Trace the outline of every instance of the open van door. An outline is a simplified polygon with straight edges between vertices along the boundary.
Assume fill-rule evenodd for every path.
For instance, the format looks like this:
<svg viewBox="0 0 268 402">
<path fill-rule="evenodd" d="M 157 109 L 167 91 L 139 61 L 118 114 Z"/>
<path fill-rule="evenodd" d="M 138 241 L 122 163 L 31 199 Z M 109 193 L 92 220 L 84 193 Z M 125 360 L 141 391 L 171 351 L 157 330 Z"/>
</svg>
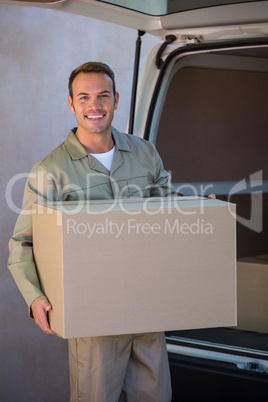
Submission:
<svg viewBox="0 0 268 402">
<path fill-rule="evenodd" d="M 177 42 L 187 42 L 187 38 L 192 36 L 201 37 L 205 40 L 222 38 L 228 36 L 243 36 L 246 34 L 264 33 L 268 30 L 263 28 L 267 21 L 268 1 L 236 0 L 150 0 L 145 1 L 141 0 L 134 1 L 130 0 L 37 0 L 1 0 L 0 3 L 30 6 L 48 8 L 104 20 L 147 32 L 165 40 L 166 35 L 175 34 Z"/>
</svg>

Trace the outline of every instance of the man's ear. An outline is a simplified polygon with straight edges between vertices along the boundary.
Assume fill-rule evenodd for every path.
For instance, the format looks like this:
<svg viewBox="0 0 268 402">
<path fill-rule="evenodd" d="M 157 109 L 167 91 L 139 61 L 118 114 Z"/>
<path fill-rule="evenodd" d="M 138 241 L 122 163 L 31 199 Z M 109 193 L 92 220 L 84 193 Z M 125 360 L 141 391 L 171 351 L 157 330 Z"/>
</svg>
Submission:
<svg viewBox="0 0 268 402">
<path fill-rule="evenodd" d="M 68 103 L 70 108 L 73 114 L 74 112 L 75 114 L 75 110 L 73 105 L 73 101 L 70 95 L 68 97 Z"/>
<path fill-rule="evenodd" d="M 114 96 L 115 101 L 114 105 L 114 109 L 115 111 L 118 107 L 119 99 L 119 94 L 117 91 Z"/>
</svg>

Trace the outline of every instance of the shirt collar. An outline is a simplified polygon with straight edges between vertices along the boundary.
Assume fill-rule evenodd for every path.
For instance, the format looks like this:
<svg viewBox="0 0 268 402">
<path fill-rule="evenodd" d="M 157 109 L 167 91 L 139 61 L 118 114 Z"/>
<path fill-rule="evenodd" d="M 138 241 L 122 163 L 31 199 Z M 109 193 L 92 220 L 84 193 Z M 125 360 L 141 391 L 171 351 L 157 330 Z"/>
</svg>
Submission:
<svg viewBox="0 0 268 402">
<path fill-rule="evenodd" d="M 113 127 L 112 128 L 112 133 L 115 143 L 117 149 L 121 151 L 126 151 L 130 152 L 131 150 L 128 140 L 128 134 L 124 134 L 120 132 Z"/>
<path fill-rule="evenodd" d="M 75 135 L 77 128 L 73 128 L 69 133 L 66 139 L 65 144 L 68 151 L 70 155 L 73 160 L 77 160 L 82 158 L 88 155 L 87 152 Z M 130 147 L 128 143 L 126 135 L 121 133 L 113 127 L 112 128 L 112 132 L 115 143 L 116 148 L 121 151 L 131 151 Z"/>
</svg>

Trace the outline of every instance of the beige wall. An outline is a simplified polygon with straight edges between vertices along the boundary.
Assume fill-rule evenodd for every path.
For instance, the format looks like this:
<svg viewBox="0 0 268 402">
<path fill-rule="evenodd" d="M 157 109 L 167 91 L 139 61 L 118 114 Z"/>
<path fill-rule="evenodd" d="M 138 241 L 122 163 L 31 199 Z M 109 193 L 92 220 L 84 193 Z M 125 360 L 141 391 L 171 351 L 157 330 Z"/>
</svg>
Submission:
<svg viewBox="0 0 268 402">
<path fill-rule="evenodd" d="M 44 335 L 28 316 L 27 308 L 6 267 L 8 252 L 7 244 L 12 232 L 17 215 L 14 210 L 20 207 L 24 183 L 24 178 L 17 181 L 12 188 L 11 198 L 8 203 L 5 194 L 7 186 L 15 175 L 27 174 L 34 163 L 44 156 L 64 139 L 70 128 L 75 127 L 75 120 L 67 105 L 67 86 L 69 74 L 73 68 L 88 60 L 98 60 L 108 63 L 115 70 L 120 97 L 119 108 L 116 112 L 114 125 L 121 130 L 125 130 L 129 108 L 136 37 L 138 33 L 129 29 L 83 17 L 48 10 L 0 4 L 0 68 L 1 94 L 0 98 L 1 146 L 0 202 L 1 207 L 0 276 L 0 320 L 1 324 L 0 339 L 0 401 L 5 402 L 68 401 L 68 369 L 67 342 L 58 338 Z M 144 35 L 141 62 L 142 67 L 149 49 L 158 42 L 155 38 Z M 11 200 L 14 205 L 10 208 Z"/>
</svg>

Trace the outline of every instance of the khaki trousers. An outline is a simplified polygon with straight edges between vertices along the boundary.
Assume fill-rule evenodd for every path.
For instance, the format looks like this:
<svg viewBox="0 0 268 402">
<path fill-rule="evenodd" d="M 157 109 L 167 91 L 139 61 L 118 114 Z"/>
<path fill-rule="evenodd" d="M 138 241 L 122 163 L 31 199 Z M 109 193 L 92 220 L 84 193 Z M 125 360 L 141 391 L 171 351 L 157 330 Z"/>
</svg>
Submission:
<svg viewBox="0 0 268 402">
<path fill-rule="evenodd" d="M 171 391 L 170 376 L 166 346 L 164 333 L 147 333 L 143 334 L 97 337 L 69 339 L 69 348 L 70 388 L 70 402 L 171 402 Z"/>
</svg>

